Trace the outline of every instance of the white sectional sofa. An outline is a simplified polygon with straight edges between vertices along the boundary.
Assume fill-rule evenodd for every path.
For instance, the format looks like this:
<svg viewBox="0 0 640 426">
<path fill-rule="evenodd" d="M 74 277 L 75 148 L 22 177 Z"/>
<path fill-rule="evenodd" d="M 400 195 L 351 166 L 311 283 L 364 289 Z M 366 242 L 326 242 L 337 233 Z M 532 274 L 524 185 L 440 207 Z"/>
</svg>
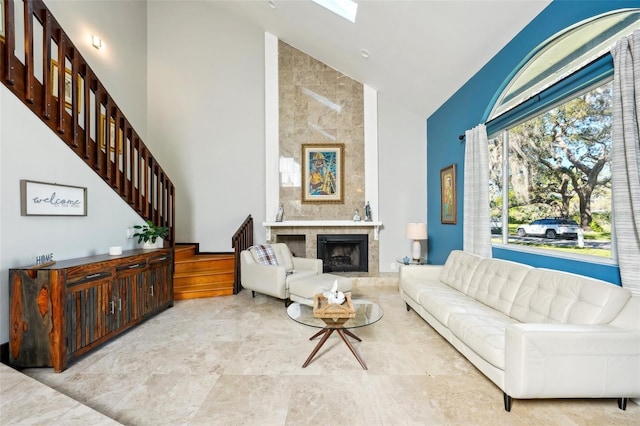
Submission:
<svg viewBox="0 0 640 426">
<path fill-rule="evenodd" d="M 510 411 L 512 399 L 549 398 L 617 398 L 619 408 L 626 409 L 627 398 L 640 398 L 640 297 L 632 297 L 630 291 L 612 284 L 582 276 L 496 259 L 486 259 L 460 251 L 452 251 L 444 265 L 409 265 L 401 267 L 399 289 L 408 310 L 412 308 L 484 374 L 503 391 L 505 410 Z"/>
</svg>

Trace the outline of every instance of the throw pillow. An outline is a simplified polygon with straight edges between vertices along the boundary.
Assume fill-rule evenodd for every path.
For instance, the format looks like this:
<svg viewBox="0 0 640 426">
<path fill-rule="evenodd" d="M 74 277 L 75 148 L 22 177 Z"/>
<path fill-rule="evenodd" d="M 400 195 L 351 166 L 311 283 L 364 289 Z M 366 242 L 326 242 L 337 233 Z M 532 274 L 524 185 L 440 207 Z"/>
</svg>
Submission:
<svg viewBox="0 0 640 426">
<path fill-rule="evenodd" d="M 271 245 L 257 245 L 252 247 L 251 248 L 252 254 L 256 262 L 261 263 L 267 265 L 279 265 L 274 251 Z"/>
</svg>

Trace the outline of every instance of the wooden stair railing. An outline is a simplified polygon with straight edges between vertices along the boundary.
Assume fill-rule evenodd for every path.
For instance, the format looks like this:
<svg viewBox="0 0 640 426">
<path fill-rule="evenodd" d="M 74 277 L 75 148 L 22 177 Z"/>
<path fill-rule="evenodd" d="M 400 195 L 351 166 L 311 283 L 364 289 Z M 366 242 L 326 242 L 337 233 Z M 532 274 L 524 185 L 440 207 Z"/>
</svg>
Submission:
<svg viewBox="0 0 640 426">
<path fill-rule="evenodd" d="M 175 189 L 173 184 L 100 81 L 45 5 L 42 0 L 25 0 L 22 27 L 17 29 L 14 17 L 14 0 L 1 0 L 3 8 L 4 36 L 0 35 L 0 69 L 3 84 L 49 127 L 84 161 L 92 168 L 138 213 L 155 224 L 169 228 L 168 241 L 172 247 L 175 243 Z M 24 40 L 22 51 L 16 52 L 16 30 Z M 35 69 L 36 57 L 42 65 L 42 69 Z"/>
<path fill-rule="evenodd" d="M 240 263 L 240 252 L 252 246 L 253 244 L 253 220 L 251 215 L 249 215 L 234 234 L 232 238 L 232 247 L 234 248 L 235 260 L 234 289 L 233 294 L 236 294 L 240 292 L 242 288 L 241 282 Z"/>
</svg>

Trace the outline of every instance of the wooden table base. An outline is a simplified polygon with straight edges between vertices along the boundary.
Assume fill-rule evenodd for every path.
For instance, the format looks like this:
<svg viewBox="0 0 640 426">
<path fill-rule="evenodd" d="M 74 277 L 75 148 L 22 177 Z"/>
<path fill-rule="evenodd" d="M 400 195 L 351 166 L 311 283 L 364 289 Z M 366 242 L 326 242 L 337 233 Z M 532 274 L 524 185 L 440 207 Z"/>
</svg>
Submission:
<svg viewBox="0 0 640 426">
<path fill-rule="evenodd" d="M 367 370 L 367 367 L 364 362 L 348 339 L 347 336 L 351 337 L 358 341 L 362 341 L 361 339 L 347 329 L 335 328 L 324 328 L 312 336 L 309 340 L 312 340 L 322 335 L 322 337 L 305 362 L 302 367 L 307 367 L 317 353 L 334 331 L 337 332 L 344 342 L 361 365 L 363 369 Z"/>
</svg>

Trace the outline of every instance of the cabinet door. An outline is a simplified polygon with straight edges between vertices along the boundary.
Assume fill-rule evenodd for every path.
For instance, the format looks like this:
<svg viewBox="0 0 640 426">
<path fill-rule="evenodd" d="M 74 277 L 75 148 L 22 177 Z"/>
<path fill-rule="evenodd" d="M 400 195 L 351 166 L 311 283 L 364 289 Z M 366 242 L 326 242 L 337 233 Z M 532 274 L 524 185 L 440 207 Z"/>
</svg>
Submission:
<svg viewBox="0 0 640 426">
<path fill-rule="evenodd" d="M 116 268 L 116 278 L 114 281 L 114 291 L 118 293 L 115 295 L 116 309 L 118 313 L 119 327 L 125 326 L 131 323 L 136 322 L 142 318 L 144 311 L 145 302 L 144 297 L 144 288 L 145 270 L 147 265 L 145 259 L 139 260 L 137 262 L 125 265 L 121 265 Z"/>
<path fill-rule="evenodd" d="M 63 339 L 65 331 L 57 321 L 64 309 L 59 298 L 60 286 L 57 279 L 57 271 L 16 269 L 9 272 L 10 280 L 9 293 L 10 297 L 9 358 L 11 364 L 18 367 L 24 367 L 55 366 L 60 371 L 67 357 L 62 349 L 55 345 Z"/>
<path fill-rule="evenodd" d="M 112 280 L 110 275 L 84 283 L 73 285 L 67 288 L 65 305 L 66 339 L 67 357 L 84 352 L 87 347 L 113 332 L 116 328 L 117 323 L 116 314 L 116 307 L 113 296 Z"/>
<path fill-rule="evenodd" d="M 167 307 L 173 304 L 173 265 L 171 253 L 166 253 L 161 255 L 155 256 L 148 259 L 148 270 L 146 274 L 145 285 L 145 314 L 151 313 L 163 307 Z"/>
</svg>

